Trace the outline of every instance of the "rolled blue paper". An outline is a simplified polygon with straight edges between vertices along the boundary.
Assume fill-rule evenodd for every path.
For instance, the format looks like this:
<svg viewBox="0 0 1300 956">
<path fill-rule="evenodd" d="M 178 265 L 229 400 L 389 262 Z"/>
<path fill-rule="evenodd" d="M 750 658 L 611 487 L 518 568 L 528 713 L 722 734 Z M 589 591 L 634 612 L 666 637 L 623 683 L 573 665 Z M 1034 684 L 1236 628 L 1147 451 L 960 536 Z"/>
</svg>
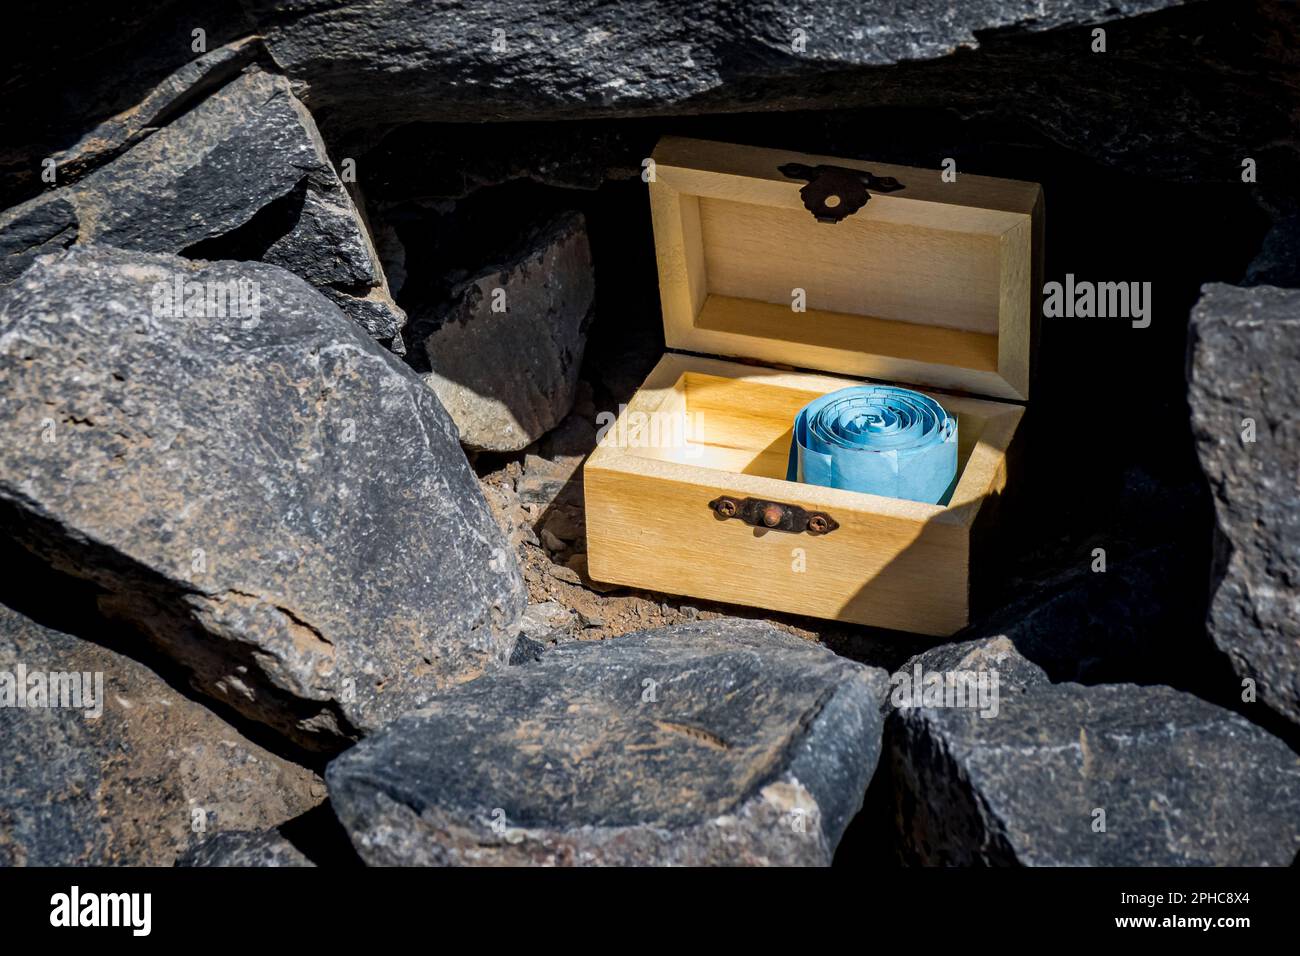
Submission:
<svg viewBox="0 0 1300 956">
<path fill-rule="evenodd" d="M 863 386 L 840 389 L 813 401 L 800 410 L 795 421 L 787 479 L 795 481 L 927 503 L 941 503 L 948 498 L 957 468 L 957 422 L 934 399 L 911 390 L 888 386 Z"/>
</svg>

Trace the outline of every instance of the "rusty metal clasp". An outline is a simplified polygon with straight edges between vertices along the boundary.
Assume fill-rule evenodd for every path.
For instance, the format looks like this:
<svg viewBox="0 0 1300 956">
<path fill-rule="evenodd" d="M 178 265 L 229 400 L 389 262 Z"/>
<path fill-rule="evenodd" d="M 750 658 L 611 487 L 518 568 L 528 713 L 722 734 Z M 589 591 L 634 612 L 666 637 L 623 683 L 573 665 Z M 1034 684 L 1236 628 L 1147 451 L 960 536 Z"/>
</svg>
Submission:
<svg viewBox="0 0 1300 956">
<path fill-rule="evenodd" d="M 799 191 L 805 206 L 819 222 L 837 223 L 862 208 L 870 198 L 869 188 L 881 192 L 893 192 L 906 188 L 895 177 L 878 177 L 867 171 L 825 164 L 814 166 L 798 163 L 786 163 L 777 168 L 787 178 L 804 180 L 808 183 Z"/>
<path fill-rule="evenodd" d="M 805 510 L 801 506 L 752 498 L 738 499 L 723 495 L 709 502 L 709 506 L 721 520 L 736 518 L 751 526 L 792 533 L 806 532 L 814 536 L 828 534 L 839 527 L 839 523 L 823 512 Z"/>
</svg>

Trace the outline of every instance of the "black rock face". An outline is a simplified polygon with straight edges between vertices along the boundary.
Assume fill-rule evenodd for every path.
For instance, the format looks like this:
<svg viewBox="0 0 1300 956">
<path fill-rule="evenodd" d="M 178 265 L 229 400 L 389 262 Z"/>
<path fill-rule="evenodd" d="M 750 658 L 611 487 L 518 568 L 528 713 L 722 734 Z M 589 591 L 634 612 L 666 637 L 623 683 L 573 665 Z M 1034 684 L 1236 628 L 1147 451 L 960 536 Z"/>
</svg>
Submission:
<svg viewBox="0 0 1300 956">
<path fill-rule="evenodd" d="M 377 727 L 446 688 L 506 660 L 524 600 L 519 572 L 472 476 L 447 415 L 420 380 L 302 280 L 274 266 L 230 263 L 197 264 L 173 257 L 86 246 L 40 260 L 0 294 L 0 418 L 7 423 L 0 496 L 25 543 L 60 567 L 105 588 L 104 607 L 137 624 L 190 669 L 201 690 L 309 745 L 328 748 Z M 177 282 L 199 292 L 174 295 Z"/>
<path fill-rule="evenodd" d="M 333 806 L 368 863 L 437 865 L 826 864 L 861 800 L 878 755 L 885 674 L 850 662 L 765 624 L 723 620 L 632 634 L 608 641 L 563 645 L 530 662 L 470 683 L 338 758 L 327 769 Z"/>
<path fill-rule="evenodd" d="M 456 424 L 462 444 L 471 449 L 510 452 L 524 450 L 556 426 L 572 408 L 594 299 L 591 253 L 582 215 L 569 212 L 535 225 L 459 284 L 448 299 L 414 311 L 407 337 L 412 344 L 412 362 Z"/>
<path fill-rule="evenodd" d="M 1026 678 L 1023 662 L 1015 663 L 992 715 L 971 707 L 918 706 L 895 708 L 888 722 L 889 759 L 903 861 L 923 865 L 1138 866 L 1290 865 L 1300 851 L 1300 759 L 1283 743 L 1236 714 L 1169 688 L 1114 684 L 1091 687 Z M 1006 667 L 996 659 L 1006 650 L 969 651 L 957 661 L 924 655 L 918 659 L 927 670 L 972 666 L 972 655 L 985 658 L 972 669 Z"/>
<path fill-rule="evenodd" d="M 37 255 L 83 241 L 142 251 L 178 253 L 196 259 L 255 259 L 285 267 L 320 288 L 374 337 L 401 350 L 400 331 L 406 317 L 392 301 L 360 213 L 334 171 L 313 120 L 282 77 L 251 67 L 205 95 L 187 89 L 192 104 L 160 128 L 121 129 L 126 119 L 111 122 L 63 154 L 54 189 L 0 216 L 0 278 L 13 278 Z M 182 69 L 131 114 L 138 124 L 163 109 L 153 102 L 163 97 L 184 84 L 208 80 L 232 64 L 230 51 L 217 51 L 201 59 L 218 61 L 209 72 L 195 76 L 197 63 Z"/>
<path fill-rule="evenodd" d="M 1257 699 L 1294 724 L 1300 725 L 1300 619 L 1297 601 L 1300 576 L 1300 428 L 1295 401 L 1300 382 L 1300 291 L 1267 287 L 1239 288 L 1211 283 L 1193 311 L 1189 355 L 1189 398 L 1198 454 L 1214 495 L 1217 520 L 1215 565 L 1210 573 L 1212 591 L 1208 625 L 1214 641 L 1231 658 L 1251 701 Z"/>
</svg>

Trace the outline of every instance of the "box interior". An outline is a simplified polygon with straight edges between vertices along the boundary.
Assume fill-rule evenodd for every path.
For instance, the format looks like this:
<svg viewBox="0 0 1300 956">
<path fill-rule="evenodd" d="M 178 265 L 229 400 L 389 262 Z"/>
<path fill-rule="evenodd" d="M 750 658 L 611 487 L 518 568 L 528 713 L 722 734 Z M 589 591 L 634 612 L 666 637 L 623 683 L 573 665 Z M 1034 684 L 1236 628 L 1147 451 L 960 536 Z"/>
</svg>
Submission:
<svg viewBox="0 0 1300 956">
<path fill-rule="evenodd" d="M 805 404 L 837 388 L 862 383 L 808 376 L 804 380 L 819 383 L 818 387 L 801 387 L 689 370 L 678 373 L 657 404 L 656 414 L 643 417 L 625 415 L 629 441 L 622 444 L 625 454 L 734 474 L 745 474 L 785 482 L 795 416 Z M 958 399 L 939 395 L 934 397 L 958 420 L 958 477 L 954 487 L 960 488 L 968 464 L 992 416 L 1006 413 L 1007 407 L 984 401 Z M 877 496 L 853 492 L 867 504 L 880 500 Z M 950 495 L 950 499 L 963 500 L 966 496 Z"/>
<path fill-rule="evenodd" d="M 1041 213 L 1041 189 L 1035 184 L 971 176 L 944 183 L 939 171 L 840 160 L 836 162 L 899 179 L 906 187 L 896 192 L 875 192 L 861 209 L 834 223 L 820 222 L 803 206 L 799 182 L 778 171 L 791 158 L 813 165 L 829 159 L 668 137 L 657 146 L 658 178 L 650 187 L 668 347 L 709 354 L 738 356 L 818 370 L 958 390 L 994 398 L 1024 400 L 1028 397 L 1031 338 L 1031 291 Z"/>
<path fill-rule="evenodd" d="M 707 283 L 709 293 L 789 306 L 795 280 L 807 286 L 818 308 L 858 317 L 873 316 L 926 327 L 939 326 L 996 336 L 998 329 L 999 283 L 998 277 L 999 231 L 962 232 L 905 225 L 856 215 L 834 225 L 817 222 L 805 211 L 703 197 L 699 201 Z M 782 239 L 782 255 L 770 257 L 772 236 Z"/>
</svg>

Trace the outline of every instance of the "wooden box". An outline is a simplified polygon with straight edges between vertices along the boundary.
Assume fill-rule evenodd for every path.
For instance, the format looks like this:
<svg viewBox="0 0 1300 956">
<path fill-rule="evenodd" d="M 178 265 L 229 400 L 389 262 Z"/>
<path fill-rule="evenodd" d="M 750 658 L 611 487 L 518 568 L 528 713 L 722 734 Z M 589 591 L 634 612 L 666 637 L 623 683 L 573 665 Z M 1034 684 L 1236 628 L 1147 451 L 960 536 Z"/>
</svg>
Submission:
<svg viewBox="0 0 1300 956">
<path fill-rule="evenodd" d="M 1029 395 L 1035 289 L 1041 285 L 1042 196 L 1039 185 L 963 174 L 944 183 L 941 172 L 668 137 L 656 146 L 650 195 L 668 352 L 602 438 L 584 468 L 589 572 L 595 581 L 939 636 L 952 635 L 970 620 L 973 569 L 998 532 L 994 509 L 1008 489 L 1008 457 Z M 785 481 L 794 417 L 810 399 L 868 378 L 927 390 L 959 421 L 958 479 L 947 504 L 934 505 Z M 837 221 L 825 221 L 840 197 L 825 199 L 865 170 L 869 200 Z M 832 166 L 806 205 L 803 186 Z M 782 516 L 777 529 L 765 527 L 757 513 Z M 806 312 L 793 308 L 801 293 Z"/>
</svg>

